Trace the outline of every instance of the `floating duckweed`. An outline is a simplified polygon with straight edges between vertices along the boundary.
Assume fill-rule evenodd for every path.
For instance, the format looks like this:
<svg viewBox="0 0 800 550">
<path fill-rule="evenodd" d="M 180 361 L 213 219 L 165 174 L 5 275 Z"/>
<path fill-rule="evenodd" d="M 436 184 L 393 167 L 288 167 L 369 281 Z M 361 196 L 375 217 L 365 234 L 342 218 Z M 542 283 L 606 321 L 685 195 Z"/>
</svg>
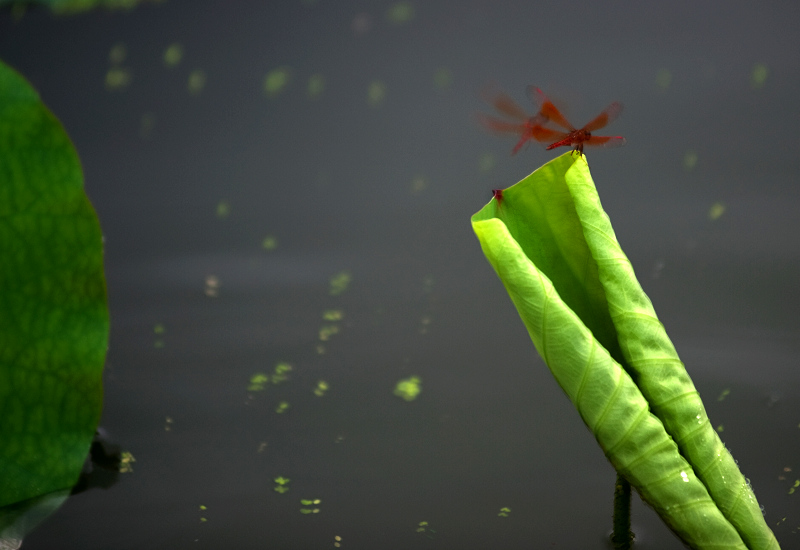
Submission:
<svg viewBox="0 0 800 550">
<path fill-rule="evenodd" d="M 425 538 L 433 539 L 437 531 L 431 527 L 427 521 L 422 521 L 417 525 L 416 532 L 423 534 L 427 537 Z"/>
<path fill-rule="evenodd" d="M 725 205 L 719 202 L 715 202 L 710 208 L 709 211 L 708 216 L 711 221 L 714 221 L 720 218 L 724 213 L 726 209 Z"/>
<path fill-rule="evenodd" d="M 434 84 L 435 88 L 441 91 L 448 89 L 451 85 L 453 80 L 453 76 L 452 71 L 446 68 L 438 68 L 434 75 Z"/>
<path fill-rule="evenodd" d="M 750 78 L 751 86 L 756 89 L 763 87 L 767 78 L 768 74 L 768 69 L 765 64 L 758 63 L 753 67 Z"/>
<path fill-rule="evenodd" d="M 281 93 L 287 86 L 291 78 L 291 69 L 285 65 L 271 70 L 264 78 L 263 87 L 266 94 L 270 97 L 274 97 Z"/>
<path fill-rule="evenodd" d="M 204 505 L 200 505 L 199 507 L 199 511 L 203 512 L 207 510 L 207 507 Z M 205 523 L 203 522 L 207 522 L 207 518 L 201 516 L 200 518 L 200 522 Z"/>
<path fill-rule="evenodd" d="M 327 321 L 337 321 L 342 320 L 344 315 L 342 310 L 327 310 L 322 313 L 322 318 Z"/>
<path fill-rule="evenodd" d="M 427 275 L 423 277 L 422 281 L 423 293 L 432 293 L 435 283 L 435 278 L 431 275 Z"/>
<path fill-rule="evenodd" d="M 304 507 L 300 509 L 300 513 L 307 514 L 314 514 L 319 513 L 320 509 L 315 507 L 316 508 L 306 508 L 310 506 L 315 506 L 321 504 L 321 499 L 301 499 L 301 505 Z"/>
<path fill-rule="evenodd" d="M 148 139 L 150 136 L 155 125 L 156 121 L 155 115 L 151 113 L 146 113 L 142 115 L 140 122 L 140 137 L 143 139 Z"/>
<path fill-rule="evenodd" d="M 309 78 L 307 90 L 307 94 L 310 99 L 318 99 L 323 92 L 325 88 L 325 78 L 320 74 L 314 74 Z"/>
<path fill-rule="evenodd" d="M 414 16 L 414 7 L 410 2 L 404 1 L 402 2 L 397 2 L 388 9 L 386 17 L 391 22 L 395 24 L 403 24 L 409 22 Z"/>
<path fill-rule="evenodd" d="M 286 493 L 289 489 L 288 484 L 291 480 L 282 476 L 273 479 L 276 485 L 273 490 L 281 494 Z"/>
<path fill-rule="evenodd" d="M 496 162 L 493 153 L 483 153 L 479 159 L 479 170 L 482 172 L 487 172 L 491 171 L 494 167 Z"/>
<path fill-rule="evenodd" d="M 264 373 L 256 373 L 251 376 L 247 391 L 252 392 L 259 391 L 263 391 L 269 382 L 269 377 Z"/>
<path fill-rule="evenodd" d="M 207 79 L 206 74 L 203 70 L 199 69 L 194 69 L 190 74 L 188 80 L 188 90 L 191 94 L 196 95 L 200 93 L 205 88 Z"/>
<path fill-rule="evenodd" d="M 272 235 L 267 235 L 262 241 L 262 248 L 265 250 L 272 250 L 276 249 L 278 245 L 278 241 L 276 237 Z"/>
<path fill-rule="evenodd" d="M 284 382 L 288 379 L 288 373 L 292 371 L 293 367 L 288 363 L 284 362 L 279 362 L 274 369 L 274 373 L 269 380 L 274 384 L 278 384 Z"/>
<path fill-rule="evenodd" d="M 370 83 L 368 88 L 367 97 L 368 105 L 374 108 L 379 107 L 384 101 L 386 93 L 386 87 L 383 82 L 376 80 Z"/>
<path fill-rule="evenodd" d="M 421 318 L 420 323 L 420 328 L 419 330 L 420 334 L 425 334 L 428 332 L 428 328 L 432 321 L 430 317 L 426 315 Z"/>
<path fill-rule="evenodd" d="M 282 401 L 277 405 L 276 410 L 275 408 L 276 413 L 281 414 L 288 410 L 289 406 L 290 406 L 288 402 L 284 401 Z"/>
<path fill-rule="evenodd" d="M 132 77 L 130 72 L 128 69 L 115 67 L 108 70 L 106 74 L 105 83 L 106 90 L 120 90 L 126 87 L 130 84 Z"/>
<path fill-rule="evenodd" d="M 506 507 L 502 507 L 504 508 L 501 508 L 499 513 L 498 514 L 499 517 L 509 517 L 509 515 L 511 511 L 511 509 Z"/>
<path fill-rule="evenodd" d="M 415 400 L 421 391 L 421 379 L 417 376 L 412 376 L 408 378 L 401 380 L 397 383 L 393 393 L 397 396 L 409 402 Z"/>
<path fill-rule="evenodd" d="M 334 543 L 334 547 L 338 548 L 342 546 L 341 545 L 342 537 L 337 535 L 337 536 L 334 537 L 335 541 Z"/>
<path fill-rule="evenodd" d="M 165 328 L 163 324 L 156 324 L 154 327 L 154 332 L 157 336 L 154 342 L 154 348 L 160 349 L 164 347 L 165 343 L 161 335 L 163 335 L 165 331 Z"/>
<path fill-rule="evenodd" d="M 163 62 L 165 66 L 169 67 L 173 67 L 179 64 L 182 59 L 183 55 L 183 46 L 178 43 L 174 43 L 168 46 L 163 55 Z"/>
<path fill-rule="evenodd" d="M 213 275 L 207 275 L 205 281 L 204 294 L 209 297 L 215 298 L 219 295 L 220 282 L 217 276 Z"/>
<path fill-rule="evenodd" d="M 127 50 L 125 44 L 120 42 L 114 45 L 111 49 L 109 53 L 109 61 L 113 64 L 118 64 L 122 63 L 125 59 L 127 55 Z"/>
<path fill-rule="evenodd" d="M 685 154 L 683 161 L 684 168 L 688 171 L 694 169 L 697 164 L 698 160 L 698 154 L 694 151 L 690 151 Z"/>
<path fill-rule="evenodd" d="M 314 390 L 314 394 L 320 397 L 324 396 L 327 391 L 329 388 L 329 384 L 325 381 L 324 380 L 320 380 Z"/>
<path fill-rule="evenodd" d="M 341 271 L 330 278 L 330 296 L 338 296 L 346 291 L 352 279 L 351 274 L 347 271 Z"/>
<path fill-rule="evenodd" d="M 657 72 L 656 77 L 656 84 L 660 89 L 665 90 L 669 87 L 672 81 L 672 72 L 665 68 L 662 68 Z"/>
<path fill-rule="evenodd" d="M 426 189 L 428 184 L 426 179 L 423 175 L 418 175 L 413 178 L 411 185 L 411 192 L 415 194 L 420 192 Z"/>
<path fill-rule="evenodd" d="M 322 341 L 328 341 L 330 338 L 332 336 L 339 333 L 339 325 L 326 325 L 321 327 L 319 333 L 319 339 Z"/>
<path fill-rule="evenodd" d="M 230 203 L 225 200 L 221 200 L 217 205 L 216 210 L 216 216 L 221 219 L 225 219 L 229 216 L 231 211 L 231 207 Z"/>
<path fill-rule="evenodd" d="M 120 461 L 118 469 L 119 473 L 133 473 L 132 463 L 136 462 L 136 460 L 132 454 L 128 451 L 123 451 L 120 456 Z"/>
<path fill-rule="evenodd" d="M 718 395 L 717 401 L 723 401 L 731 392 L 732 391 L 729 388 L 723 389 L 719 396 Z"/>
</svg>

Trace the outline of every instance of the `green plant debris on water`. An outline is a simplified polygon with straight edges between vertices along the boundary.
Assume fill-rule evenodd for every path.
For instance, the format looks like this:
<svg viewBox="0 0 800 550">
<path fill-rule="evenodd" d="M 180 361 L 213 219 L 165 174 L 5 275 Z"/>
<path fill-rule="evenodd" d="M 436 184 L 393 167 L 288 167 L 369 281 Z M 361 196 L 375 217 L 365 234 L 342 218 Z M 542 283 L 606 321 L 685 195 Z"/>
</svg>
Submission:
<svg viewBox="0 0 800 550">
<path fill-rule="evenodd" d="M 425 190 L 428 186 L 427 179 L 421 175 L 416 175 L 412 180 L 410 188 L 412 194 L 416 194 L 421 192 Z"/>
<path fill-rule="evenodd" d="M 442 91 L 446 90 L 452 85 L 453 79 L 453 75 L 452 71 L 446 68 L 438 68 L 434 75 L 434 85 L 437 90 Z"/>
<path fill-rule="evenodd" d="M 721 217 L 724 213 L 726 209 L 725 205 L 720 202 L 716 202 L 709 208 L 708 216 L 711 221 L 715 221 Z"/>
<path fill-rule="evenodd" d="M 430 324 L 432 323 L 432 319 L 428 316 L 426 315 L 421 318 L 420 323 L 419 333 L 422 334 L 427 334 L 429 329 Z"/>
<path fill-rule="evenodd" d="M 328 341 L 331 336 L 338 334 L 340 330 L 338 325 L 325 325 L 319 329 L 319 337 L 320 341 Z"/>
<path fill-rule="evenodd" d="M 270 251 L 276 249 L 278 245 L 278 241 L 276 237 L 272 235 L 266 235 L 262 241 L 262 249 Z"/>
<path fill-rule="evenodd" d="M 319 380 L 314 390 L 314 394 L 320 397 L 324 396 L 326 392 L 327 392 L 329 388 L 329 384 L 323 380 Z"/>
<path fill-rule="evenodd" d="M 128 451 L 123 451 L 120 455 L 120 460 L 118 470 L 121 473 L 132 473 L 133 471 L 132 463 L 136 462 L 136 460 L 132 454 Z"/>
<path fill-rule="evenodd" d="M 724 388 L 726 389 L 723 389 L 719 396 L 718 395 L 717 401 L 723 401 L 731 392 L 732 391 L 728 388 Z"/>
<path fill-rule="evenodd" d="M 246 391 L 254 392 L 264 390 L 269 381 L 269 376 L 264 373 L 257 373 L 252 375 L 250 379 L 250 383 Z"/>
<path fill-rule="evenodd" d="M 275 367 L 273 373 L 269 374 L 262 372 L 256 372 L 251 376 L 247 390 L 249 392 L 263 391 L 268 384 L 278 385 L 288 380 L 289 378 L 288 374 L 292 371 L 293 368 L 291 364 L 284 362 L 279 362 Z"/>
<path fill-rule="evenodd" d="M 289 490 L 288 484 L 291 479 L 280 476 L 273 479 L 276 484 L 276 486 L 272 489 L 276 492 L 283 494 Z"/>
<path fill-rule="evenodd" d="M 324 76 L 320 74 L 314 74 L 309 77 L 307 89 L 307 94 L 310 99 L 314 100 L 319 98 L 322 94 L 325 88 L 325 84 L 326 84 Z"/>
<path fill-rule="evenodd" d="M 124 43 L 120 42 L 112 47 L 109 53 L 109 61 L 113 64 L 117 65 L 123 62 L 127 55 L 127 49 Z"/>
<path fill-rule="evenodd" d="M 301 499 L 300 502 L 303 507 L 299 511 L 303 514 L 315 514 L 320 512 L 320 510 L 317 506 L 322 503 L 320 499 Z M 311 506 L 315 506 L 312 509 Z"/>
<path fill-rule="evenodd" d="M 132 79 L 132 75 L 128 69 L 119 67 L 113 67 L 107 71 L 105 81 L 105 86 L 107 90 L 114 91 L 122 90 L 128 86 Z"/>
<path fill-rule="evenodd" d="M 264 77 L 263 86 L 264 91 L 268 97 L 275 97 L 281 93 L 288 85 L 291 79 L 291 69 L 286 66 L 281 66 L 272 70 Z"/>
<path fill-rule="evenodd" d="M 339 321 L 343 319 L 344 315 L 343 311 L 338 309 L 333 309 L 329 310 L 325 310 L 322 314 L 323 320 L 330 321 Z"/>
<path fill-rule="evenodd" d="M 671 71 L 665 68 L 663 68 L 657 71 L 656 78 L 656 85 L 662 90 L 666 90 L 670 85 L 672 81 L 672 75 Z"/>
<path fill-rule="evenodd" d="M 684 168 L 689 171 L 693 170 L 696 166 L 698 161 L 698 154 L 694 151 L 689 151 L 684 155 L 683 164 Z"/>
<path fill-rule="evenodd" d="M 412 377 L 398 381 L 393 392 L 395 396 L 397 396 L 409 402 L 415 400 L 421 392 L 421 378 L 417 376 L 410 376 Z"/>
<path fill-rule="evenodd" d="M 369 84 L 367 94 L 367 101 L 369 106 L 373 108 L 379 107 L 384 101 L 386 94 L 386 87 L 384 83 L 376 79 Z"/>
<path fill-rule="evenodd" d="M 411 2 L 404 1 L 402 2 L 398 2 L 392 5 L 387 11 L 386 17 L 391 22 L 398 25 L 407 23 L 413 19 L 415 12 L 414 7 Z"/>
<path fill-rule="evenodd" d="M 276 413 L 281 414 L 287 411 L 289 407 L 290 406 L 288 402 L 284 401 L 281 401 L 277 406 L 275 410 Z"/>
<path fill-rule="evenodd" d="M 218 297 L 220 285 L 220 281 L 218 277 L 214 275 L 207 275 L 204 282 L 204 294 L 209 297 L 214 298 Z"/>
<path fill-rule="evenodd" d="M 491 171 L 494 167 L 496 163 L 495 156 L 491 153 L 483 153 L 479 158 L 478 164 L 480 172 L 487 172 Z"/>
<path fill-rule="evenodd" d="M 754 89 L 758 89 L 764 86 L 769 72 L 767 66 L 761 63 L 757 63 L 752 69 L 750 77 L 751 85 Z"/>
<path fill-rule="evenodd" d="M 167 47 L 163 55 L 163 62 L 166 67 L 173 67 L 178 65 L 181 61 L 183 57 L 183 46 L 179 43 L 173 43 Z"/>
<path fill-rule="evenodd" d="M 424 534 L 428 539 L 433 539 L 437 531 L 430 526 L 429 522 L 425 521 L 420 521 L 415 530 L 417 533 Z"/>
<path fill-rule="evenodd" d="M 432 292 L 434 288 L 435 283 L 435 279 L 433 275 L 425 275 L 422 280 L 422 289 L 424 293 L 428 294 Z"/>
<path fill-rule="evenodd" d="M 343 294 L 348 288 L 351 282 L 352 278 L 351 274 L 347 271 L 341 271 L 331 277 L 329 284 L 330 284 L 330 290 L 329 292 L 331 296 L 337 296 Z"/>
<path fill-rule="evenodd" d="M 148 139 L 151 135 L 155 126 L 156 122 L 156 116 L 152 113 L 146 113 L 141 116 L 140 122 L 140 129 L 139 134 L 142 139 Z"/>
<path fill-rule="evenodd" d="M 506 507 L 503 507 L 498 514 L 499 517 L 509 517 L 510 512 L 511 514 L 511 509 Z"/>
<path fill-rule="evenodd" d="M 160 323 L 155 325 L 153 331 L 156 336 L 154 343 L 154 347 L 159 350 L 165 346 L 165 342 L 163 336 L 165 332 L 165 328 L 163 324 Z"/>
<path fill-rule="evenodd" d="M 225 219 L 229 216 L 231 211 L 231 207 L 230 203 L 226 200 L 222 200 L 217 203 L 216 209 L 216 216 L 220 219 Z"/>
<path fill-rule="evenodd" d="M 187 87 L 189 92 L 193 95 L 197 95 L 202 92 L 206 85 L 207 79 L 206 73 L 201 69 L 194 69 L 190 74 L 188 80 Z"/>
</svg>

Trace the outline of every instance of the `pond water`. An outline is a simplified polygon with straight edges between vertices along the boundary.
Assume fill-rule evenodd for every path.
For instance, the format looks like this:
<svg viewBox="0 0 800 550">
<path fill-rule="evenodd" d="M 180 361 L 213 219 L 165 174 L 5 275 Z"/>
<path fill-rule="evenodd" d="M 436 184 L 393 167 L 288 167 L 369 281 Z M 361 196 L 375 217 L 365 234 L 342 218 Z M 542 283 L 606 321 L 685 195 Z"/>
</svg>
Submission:
<svg viewBox="0 0 800 550">
<path fill-rule="evenodd" d="M 482 89 L 495 82 L 526 107 L 525 86 L 534 83 L 569 106 L 571 121 L 588 120 L 614 99 L 627 109 L 608 131 L 629 141 L 621 150 L 586 150 L 595 181 L 619 239 L 705 401 L 711 419 L 752 485 L 783 548 L 800 547 L 800 494 L 789 493 L 800 474 L 800 291 L 800 137 L 797 132 L 800 61 L 795 3 L 749 6 L 718 2 L 627 5 L 594 3 L 455 1 L 424 2 L 164 0 L 131 9 L 55 17 L 43 9 L 0 13 L 0 58 L 27 76 L 70 134 L 82 159 L 88 192 L 103 225 L 112 327 L 105 376 L 104 430 L 136 459 L 111 487 L 78 493 L 26 539 L 24 549 L 339 548 L 607 548 L 615 472 L 537 354 L 502 285 L 481 253 L 468 218 L 491 198 L 492 188 L 508 187 L 554 156 L 534 145 L 511 157 L 513 143 L 485 134 L 475 122 Z M 655 514 L 634 497 L 633 524 L 643 550 L 683 548 Z M 398 382 L 415 376 L 421 381 L 417 398 L 407 401 L 393 393 Z"/>
</svg>

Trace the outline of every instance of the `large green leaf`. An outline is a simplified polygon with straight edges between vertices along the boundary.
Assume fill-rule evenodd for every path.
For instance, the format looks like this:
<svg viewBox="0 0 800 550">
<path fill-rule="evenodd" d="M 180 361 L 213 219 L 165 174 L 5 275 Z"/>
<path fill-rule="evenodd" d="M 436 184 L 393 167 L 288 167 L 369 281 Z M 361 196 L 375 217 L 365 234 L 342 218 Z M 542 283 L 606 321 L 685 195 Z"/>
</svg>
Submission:
<svg viewBox="0 0 800 550">
<path fill-rule="evenodd" d="M 508 291 L 540 354 L 599 442 L 609 460 L 684 542 L 697 549 L 725 548 L 776 549 L 779 545 L 767 526 L 751 488 L 709 422 L 701 400 L 616 239 L 609 220 L 602 207 L 584 157 L 566 153 L 503 192 L 501 202 L 495 198 L 472 218 L 473 227 L 485 254 Z"/>
<path fill-rule="evenodd" d="M 73 486 L 79 475 L 99 419 L 102 401 L 102 371 L 107 345 L 109 325 L 103 269 L 102 236 L 95 212 L 84 193 L 82 171 L 77 154 L 60 123 L 42 103 L 34 89 L 17 73 L 0 62 L 0 443 L 0 508 Z"/>
</svg>

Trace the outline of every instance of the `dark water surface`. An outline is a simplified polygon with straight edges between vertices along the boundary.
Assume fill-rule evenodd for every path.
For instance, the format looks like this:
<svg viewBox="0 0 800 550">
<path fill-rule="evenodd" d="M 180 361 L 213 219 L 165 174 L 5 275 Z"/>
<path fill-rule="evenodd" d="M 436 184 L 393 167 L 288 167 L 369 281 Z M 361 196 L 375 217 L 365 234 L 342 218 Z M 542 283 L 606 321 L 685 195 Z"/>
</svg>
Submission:
<svg viewBox="0 0 800 550">
<path fill-rule="evenodd" d="M 800 472 L 800 140 L 800 35 L 797 3 L 660 3 L 417 1 L 410 21 L 398 24 L 387 17 L 395 1 L 167 1 L 124 12 L 100 12 L 60 18 L 32 9 L 17 22 L 6 9 L 0 16 L 0 57 L 28 77 L 71 135 L 83 160 L 87 189 L 103 225 L 112 324 L 102 425 L 137 461 L 114 487 L 77 494 L 26 540 L 24 549 L 341 548 L 515 548 L 603 549 L 609 529 L 615 473 L 542 362 L 470 229 L 469 216 L 489 200 L 491 188 L 508 187 L 554 156 L 534 146 L 511 158 L 512 143 L 483 133 L 474 121 L 481 89 L 494 80 L 522 103 L 530 82 L 568 103 L 572 122 L 583 124 L 614 99 L 626 103 L 626 112 L 608 131 L 628 138 L 625 149 L 588 151 L 593 174 L 620 241 L 703 396 L 711 419 L 752 484 L 783 549 L 800 548 L 800 494 L 788 494 Z M 683 548 L 654 513 L 634 498 L 634 525 L 644 550 Z M 252 375 L 273 372 L 281 361 L 293 366 L 285 382 L 248 392 Z M 397 382 L 414 374 L 423 380 L 420 397 L 408 403 L 391 393 Z M 280 66 L 289 67 L 290 83 L 271 98 L 263 89 L 265 75 Z M 129 75 L 128 85 L 107 90 L 106 75 L 113 68 Z M 179 64 L 166 68 L 162 55 L 175 42 L 184 48 Z M 352 278 L 345 292 L 331 296 L 331 279 L 345 271 Z M 206 86 L 192 94 L 187 83 L 194 70 L 203 70 Z M 325 89 L 310 100 L 308 82 L 319 73 Z M 291 479 L 284 494 L 272 490 L 280 476 Z M 370 105 L 369 87 L 386 95 Z M 725 208 L 716 220 L 709 215 L 716 202 Z M 329 386 L 321 397 L 313 393 L 321 380 Z"/>
</svg>

